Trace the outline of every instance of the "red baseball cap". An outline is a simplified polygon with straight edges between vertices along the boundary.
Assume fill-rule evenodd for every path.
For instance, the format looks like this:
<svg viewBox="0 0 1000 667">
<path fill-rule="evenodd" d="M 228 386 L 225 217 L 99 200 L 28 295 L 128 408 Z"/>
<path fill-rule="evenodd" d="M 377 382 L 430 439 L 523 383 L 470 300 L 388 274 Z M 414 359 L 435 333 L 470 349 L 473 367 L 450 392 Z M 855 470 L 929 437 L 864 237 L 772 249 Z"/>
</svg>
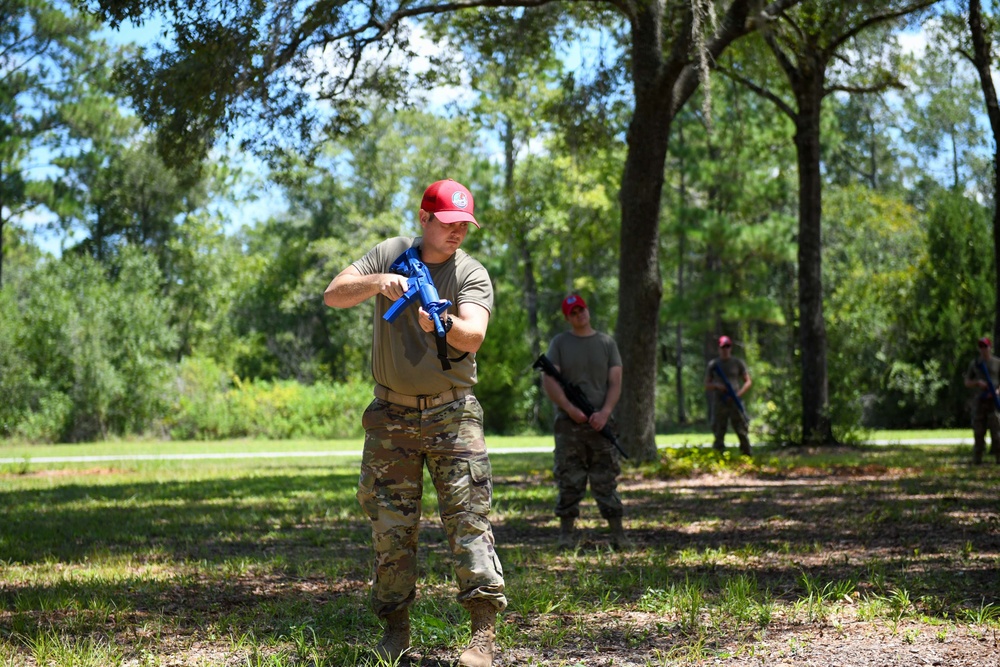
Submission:
<svg viewBox="0 0 1000 667">
<path fill-rule="evenodd" d="M 731 340 L 728 336 L 724 335 L 719 338 L 718 344 L 720 348 L 726 345 L 733 345 Z"/>
<path fill-rule="evenodd" d="M 983 337 L 978 340 L 978 345 L 987 347 L 991 347 L 991 339 L 988 337 Z"/>
<path fill-rule="evenodd" d="M 569 317 L 571 310 L 577 307 L 583 308 L 587 308 L 587 305 L 583 298 L 576 294 L 566 297 L 563 301 L 561 306 L 564 317 Z"/>
<path fill-rule="evenodd" d="M 420 208 L 432 214 L 443 223 L 448 224 L 466 221 L 473 223 L 478 229 L 480 225 L 473 215 L 474 207 L 474 202 L 472 194 L 466 187 L 451 179 L 436 182 L 427 187 L 423 195 Z"/>
</svg>

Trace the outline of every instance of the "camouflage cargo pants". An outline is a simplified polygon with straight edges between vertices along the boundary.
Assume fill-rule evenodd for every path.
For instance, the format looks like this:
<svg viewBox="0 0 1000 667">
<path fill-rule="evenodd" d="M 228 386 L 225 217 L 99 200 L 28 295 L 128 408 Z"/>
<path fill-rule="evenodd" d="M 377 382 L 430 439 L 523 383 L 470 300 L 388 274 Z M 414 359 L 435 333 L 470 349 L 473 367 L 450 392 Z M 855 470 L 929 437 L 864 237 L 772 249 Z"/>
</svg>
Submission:
<svg viewBox="0 0 1000 667">
<path fill-rule="evenodd" d="M 727 426 L 731 424 L 739 442 L 739 447 L 742 453 L 748 455 L 752 453 L 746 421 L 735 402 L 725 397 L 715 399 L 713 415 L 713 428 L 714 440 L 713 447 L 718 451 L 723 451 L 725 447 L 724 442 Z"/>
<path fill-rule="evenodd" d="M 990 453 L 1000 460 L 1000 417 L 992 400 L 987 400 L 977 400 L 973 409 L 973 428 L 974 436 L 973 457 L 974 463 L 981 463 L 986 449 L 985 435 L 989 430 L 991 440 Z"/>
<path fill-rule="evenodd" d="M 611 443 L 588 424 L 578 424 L 567 416 L 561 415 L 555 419 L 554 432 L 555 439 L 554 474 L 558 489 L 555 515 L 561 518 L 575 518 L 579 516 L 579 505 L 585 495 L 588 482 L 601 514 L 606 519 L 623 517 L 623 506 L 617 487 L 617 478 L 621 471 L 617 452 Z"/>
<path fill-rule="evenodd" d="M 501 611 L 506 605 L 503 574 L 488 516 L 492 497 L 492 474 L 482 428 L 482 407 L 473 395 L 448 404 L 423 410 L 396 405 L 375 398 L 362 416 L 366 435 L 357 498 L 371 522 L 375 558 L 371 600 L 375 613 L 381 617 L 412 604 L 416 592 L 418 532 L 422 506 L 423 468 L 426 463 L 438 497 L 440 515 L 455 563 L 459 602 L 466 605 L 473 600 L 488 600 Z"/>
</svg>

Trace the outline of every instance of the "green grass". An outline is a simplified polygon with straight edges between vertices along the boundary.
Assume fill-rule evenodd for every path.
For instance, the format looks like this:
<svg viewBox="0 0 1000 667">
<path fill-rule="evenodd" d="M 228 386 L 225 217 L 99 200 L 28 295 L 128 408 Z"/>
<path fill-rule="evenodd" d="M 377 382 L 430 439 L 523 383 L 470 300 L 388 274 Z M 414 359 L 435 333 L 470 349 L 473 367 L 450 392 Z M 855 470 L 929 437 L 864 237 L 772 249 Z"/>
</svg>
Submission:
<svg viewBox="0 0 1000 667">
<path fill-rule="evenodd" d="M 626 468 L 623 480 L 628 525 L 638 547 L 625 553 L 611 550 L 604 523 L 588 498 L 580 523 L 585 538 L 576 552 L 557 551 L 550 452 L 494 456 L 496 545 L 505 568 L 510 604 L 497 629 L 506 664 L 544 665 L 667 664 L 695 664 L 741 656 L 775 656 L 775 637 L 801 648 L 816 634 L 889 632 L 909 643 L 928 636 L 951 643 L 1000 631 L 1000 600 L 994 583 L 1000 554 L 995 512 L 997 468 L 967 466 L 970 446 L 937 445 L 802 451 L 761 447 L 752 462 L 702 449 L 663 449 L 658 463 Z M 338 457 L 277 458 L 0 465 L 0 665 L 374 665 L 367 648 L 376 642 L 380 627 L 366 605 L 371 554 L 370 532 L 355 498 L 358 460 Z M 413 611 L 414 664 L 448 665 L 468 638 L 467 613 L 455 602 L 454 576 L 432 489 L 427 480 L 420 551 L 421 589 Z M 117 443 L 61 449 L 74 455 L 120 451 L 328 451 L 331 442 L 223 442 L 219 443 Z M 549 437 L 491 440 L 493 450 L 548 445 Z"/>
<path fill-rule="evenodd" d="M 216 441 L 175 441 L 141 440 L 112 441 L 97 443 L 40 445 L 0 442 L 0 459 L 12 458 L 30 460 L 42 457 L 177 455 L 208 453 L 221 454 L 255 453 L 314 452 L 321 456 L 329 452 L 358 452 L 363 444 L 361 439 L 327 440 L 263 440 L 241 439 Z M 957 438 L 971 439 L 971 430 L 952 429 L 931 431 L 872 431 L 869 439 L 894 441 L 909 440 L 932 440 L 936 438 L 945 441 Z M 553 448 L 551 435 L 529 436 L 489 436 L 487 440 L 490 451 L 518 448 Z M 712 437 L 707 429 L 674 434 L 661 434 L 656 437 L 657 446 L 704 446 L 710 444 Z M 734 437 L 730 433 L 726 444 L 736 445 Z"/>
</svg>

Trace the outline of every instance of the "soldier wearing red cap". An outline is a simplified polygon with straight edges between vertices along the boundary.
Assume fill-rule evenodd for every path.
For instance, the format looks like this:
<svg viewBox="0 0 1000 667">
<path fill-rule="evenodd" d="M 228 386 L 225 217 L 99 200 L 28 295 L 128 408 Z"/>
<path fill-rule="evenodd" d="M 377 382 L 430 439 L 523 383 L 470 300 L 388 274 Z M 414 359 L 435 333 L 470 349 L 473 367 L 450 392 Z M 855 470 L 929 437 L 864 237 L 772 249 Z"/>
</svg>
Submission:
<svg viewBox="0 0 1000 667">
<path fill-rule="evenodd" d="M 751 387 L 752 382 L 747 365 L 743 360 L 732 356 L 732 340 L 724 334 L 718 339 L 719 356 L 711 361 L 708 366 L 705 379 L 705 387 L 710 392 L 711 400 L 713 432 L 714 436 L 713 448 L 721 453 L 725 449 L 724 440 L 727 424 L 731 424 L 738 438 L 740 450 L 744 455 L 751 456 L 752 452 L 748 434 L 748 425 L 745 417 L 740 408 L 730 395 L 727 386 L 718 373 L 723 372 L 738 397 L 742 398 L 743 394 Z"/>
<path fill-rule="evenodd" d="M 992 354 L 990 337 L 983 337 L 977 341 L 979 354 L 969 367 L 965 376 L 965 386 L 978 391 L 973 398 L 972 413 L 972 423 L 974 434 L 973 463 L 982 464 L 985 450 L 985 432 L 989 430 L 991 438 L 990 452 L 1000 464 L 1000 415 L 998 415 L 996 392 L 1000 378 L 1000 360 Z"/>
<path fill-rule="evenodd" d="M 622 361 L 614 338 L 591 328 L 589 308 L 583 298 L 574 294 L 563 299 L 562 313 L 572 329 L 554 336 L 546 355 L 567 381 L 580 387 L 596 411 L 589 417 L 568 399 L 561 385 L 549 375 L 543 375 L 543 388 L 558 409 L 554 425 L 555 446 L 554 473 L 558 488 L 555 514 L 560 520 L 559 546 L 567 548 L 575 545 L 574 525 L 579 513 L 579 505 L 586 493 L 588 483 L 603 518 L 609 523 L 612 545 L 625 549 L 632 544 L 623 531 L 623 505 L 617 489 L 617 477 L 621 471 L 616 450 L 600 432 L 611 420 L 611 415 L 621 395 Z"/>
<path fill-rule="evenodd" d="M 383 241 L 336 276 L 323 294 L 326 305 L 342 309 L 375 298 L 372 361 L 375 398 L 364 413 L 365 442 L 357 498 L 371 522 L 376 561 L 371 596 L 374 612 L 385 622 L 385 632 L 375 651 L 379 661 L 394 664 L 410 645 L 409 609 L 416 595 L 418 534 L 425 464 L 437 490 L 441 518 L 454 556 L 459 601 L 472 615 L 472 641 L 458 661 L 463 667 L 489 667 L 493 661 L 496 614 L 506 606 L 504 578 L 488 516 L 492 497 L 492 476 L 483 433 L 483 411 L 472 390 L 478 379 L 475 355 L 485 336 L 493 303 L 492 284 L 484 266 L 460 249 L 471 224 L 478 228 L 472 194 L 454 180 L 442 180 L 426 188 L 418 215 L 423 237 L 396 237 Z M 454 303 L 454 312 L 438 314 L 445 326 L 449 365 L 441 364 L 435 348 L 435 325 L 423 308 L 409 307 L 390 323 L 383 316 L 407 290 L 409 279 L 388 269 L 409 248 L 417 248 L 441 299 Z"/>
</svg>

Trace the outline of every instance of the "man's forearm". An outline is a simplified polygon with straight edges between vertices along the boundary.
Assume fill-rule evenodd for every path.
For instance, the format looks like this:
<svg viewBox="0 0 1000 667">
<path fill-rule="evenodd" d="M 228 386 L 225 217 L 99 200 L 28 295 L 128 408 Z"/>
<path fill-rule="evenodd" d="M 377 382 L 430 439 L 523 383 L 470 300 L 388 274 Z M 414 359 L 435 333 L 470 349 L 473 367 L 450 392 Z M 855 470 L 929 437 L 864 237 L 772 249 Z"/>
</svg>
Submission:
<svg viewBox="0 0 1000 667">
<path fill-rule="evenodd" d="M 470 322 L 459 317 L 452 315 L 452 326 L 447 335 L 446 340 L 450 346 L 463 352 L 474 353 L 478 351 L 484 340 L 485 334 L 478 322 Z"/>
<path fill-rule="evenodd" d="M 341 272 L 330 284 L 324 292 L 324 301 L 327 306 L 337 308 L 347 308 L 355 306 L 380 293 L 381 280 L 379 274 L 365 275 L 359 275 Z"/>
</svg>

